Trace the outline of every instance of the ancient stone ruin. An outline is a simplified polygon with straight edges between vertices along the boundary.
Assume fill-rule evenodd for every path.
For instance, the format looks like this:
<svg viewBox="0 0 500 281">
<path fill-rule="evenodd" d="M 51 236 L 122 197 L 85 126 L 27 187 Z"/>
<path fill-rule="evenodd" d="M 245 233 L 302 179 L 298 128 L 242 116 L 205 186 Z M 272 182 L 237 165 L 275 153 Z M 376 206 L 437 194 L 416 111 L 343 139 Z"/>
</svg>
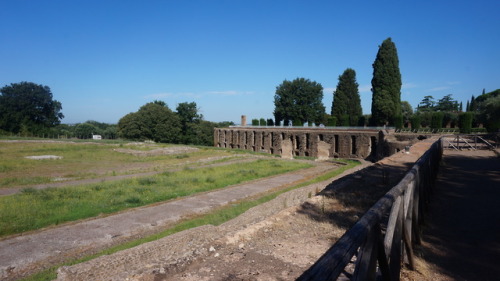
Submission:
<svg viewBox="0 0 500 281">
<path fill-rule="evenodd" d="M 375 161 L 403 149 L 409 143 L 397 141 L 393 136 L 393 131 L 370 128 L 349 128 L 345 129 L 341 128 L 313 127 L 263 127 L 241 126 L 234 126 L 227 128 L 215 128 L 214 133 L 214 145 L 217 147 L 248 150 L 279 155 L 284 158 L 292 158 L 295 156 L 306 156 L 320 159 L 337 158 L 360 158 Z"/>
</svg>

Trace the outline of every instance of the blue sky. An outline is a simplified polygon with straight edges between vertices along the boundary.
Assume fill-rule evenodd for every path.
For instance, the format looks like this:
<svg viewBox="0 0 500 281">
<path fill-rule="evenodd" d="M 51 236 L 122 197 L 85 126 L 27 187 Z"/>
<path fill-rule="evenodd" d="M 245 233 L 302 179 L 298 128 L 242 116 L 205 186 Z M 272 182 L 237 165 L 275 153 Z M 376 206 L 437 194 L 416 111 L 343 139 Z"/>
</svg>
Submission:
<svg viewBox="0 0 500 281">
<path fill-rule="evenodd" d="M 364 114 L 370 114 L 372 66 L 379 45 L 390 36 L 397 46 L 403 83 L 401 98 L 416 107 L 425 95 L 431 95 L 437 100 L 448 94 L 465 104 L 472 95 L 480 95 L 484 87 L 487 92 L 500 88 L 500 1 L 290 1 L 189 1 L 103 1 L 83 0 L 68 1 L 0 0 L 0 86 L 26 81 L 49 86 L 55 99 L 62 103 L 65 123 L 74 123 L 92 120 L 114 124 L 126 114 L 153 100 L 163 100 L 174 110 L 178 103 L 195 101 L 207 121 L 239 121 L 241 114 L 251 118 L 272 118 L 275 88 L 284 81 L 304 77 L 322 84 L 324 88 L 324 104 L 329 114 L 338 77 L 347 67 L 356 70 Z"/>
</svg>

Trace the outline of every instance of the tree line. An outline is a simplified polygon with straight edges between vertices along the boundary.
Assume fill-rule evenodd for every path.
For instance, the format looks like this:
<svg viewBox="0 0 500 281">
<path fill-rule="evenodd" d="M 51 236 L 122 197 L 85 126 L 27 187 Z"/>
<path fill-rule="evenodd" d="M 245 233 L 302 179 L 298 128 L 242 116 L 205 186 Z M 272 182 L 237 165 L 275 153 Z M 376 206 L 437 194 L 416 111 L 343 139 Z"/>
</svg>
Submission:
<svg viewBox="0 0 500 281">
<path fill-rule="evenodd" d="M 264 126 L 285 125 L 322 124 L 328 126 L 393 126 L 397 128 L 410 127 L 414 130 L 424 126 L 436 129 L 443 127 L 460 127 L 463 132 L 470 132 L 471 128 L 484 125 L 488 131 L 498 131 L 500 127 L 500 89 L 489 93 L 483 93 L 467 102 L 465 111 L 462 104 L 453 99 L 451 95 L 447 95 L 437 101 L 431 96 L 425 96 L 414 112 L 408 101 L 401 101 L 401 90 L 402 82 L 396 46 L 391 38 L 386 38 L 379 47 L 373 65 L 371 115 L 363 115 L 355 69 L 347 68 L 338 78 L 338 82 L 334 91 L 330 114 L 326 114 L 326 109 L 322 102 L 324 89 L 320 83 L 304 78 L 297 78 L 291 81 L 285 80 L 275 88 L 273 119 L 252 119 L 252 125 Z M 19 82 L 0 88 L 0 135 L 15 134 L 25 136 L 61 136 L 83 138 L 91 138 L 93 134 L 99 134 L 106 138 L 122 138 L 134 140 L 151 140 L 159 142 L 205 145 L 213 145 L 213 128 L 231 125 L 231 121 L 219 123 L 205 121 L 199 111 L 195 102 L 186 102 L 178 104 L 174 112 L 164 101 L 154 101 L 141 106 L 138 110 L 122 117 L 117 124 L 108 124 L 91 121 L 73 125 L 61 124 L 63 118 L 62 105 L 59 101 L 55 100 L 49 87 L 29 82 Z"/>
<path fill-rule="evenodd" d="M 363 126 L 368 125 L 375 126 L 396 125 L 402 122 L 401 93 L 401 77 L 396 47 L 391 38 L 387 38 L 379 48 L 377 55 L 373 64 L 372 95 L 372 101 L 371 116 L 363 116 L 355 69 L 347 68 L 338 78 L 338 83 L 333 94 L 333 100 L 330 114 L 326 114 L 325 108 L 322 103 L 323 93 L 323 88 L 321 84 L 304 78 L 298 78 L 292 81 L 284 80 L 276 89 L 274 100 L 274 118 L 276 124 L 293 125 L 301 125 L 307 122 L 313 122 L 319 124 L 325 124 L 329 126 Z"/>
<path fill-rule="evenodd" d="M 198 113 L 199 111 L 195 102 L 184 102 L 177 105 L 176 111 L 172 111 L 164 101 L 153 101 L 140 107 L 138 111 L 126 115 L 119 120 L 117 128 L 119 136 L 123 138 L 142 141 L 147 140 L 151 140 L 157 142 L 213 146 L 213 132 L 215 127 L 225 127 L 234 124 L 230 122 L 222 122 L 218 123 L 203 120 L 203 115 Z"/>
<path fill-rule="evenodd" d="M 160 142 L 213 146 L 213 128 L 218 127 L 225 127 L 234 124 L 230 122 L 216 122 L 204 121 L 195 102 L 184 102 L 177 105 L 176 111 L 172 111 L 164 101 L 154 101 L 141 106 L 137 112 L 130 113 L 122 117 L 117 124 L 109 124 L 90 120 L 83 123 L 73 124 L 60 124 L 64 116 L 62 112 L 62 104 L 53 98 L 52 92 L 48 86 L 40 85 L 30 82 L 19 82 L 0 88 L 0 135 L 11 135 L 31 137 L 71 138 L 88 139 L 100 134 L 102 138 L 109 139 L 121 138 L 140 141 L 149 140 Z"/>
<path fill-rule="evenodd" d="M 418 129 L 422 127 L 437 129 L 444 127 L 459 127 L 461 132 L 470 133 L 472 127 L 484 126 L 489 132 L 497 132 L 500 128 L 500 103 L 499 90 L 488 93 L 483 92 L 479 97 L 468 100 L 465 111 L 462 104 L 453 99 L 451 94 L 445 96 L 437 101 L 431 96 L 425 96 L 414 112 L 410 104 L 406 101 L 401 101 L 401 90 L 402 82 L 396 46 L 391 38 L 387 38 L 379 47 L 373 66 L 371 115 L 363 115 L 355 69 L 347 68 L 338 78 L 338 83 L 333 93 L 333 100 L 330 114 L 326 114 L 325 108 L 322 104 L 323 94 L 323 87 L 319 83 L 303 78 L 298 78 L 292 81 L 285 80 L 276 89 L 274 100 L 275 108 L 274 112 L 275 124 L 294 125 L 301 126 L 306 123 L 326 124 L 328 126 L 393 126 L 397 128 L 411 127 L 413 129 Z M 263 122 L 255 123 L 262 126 Z"/>
</svg>

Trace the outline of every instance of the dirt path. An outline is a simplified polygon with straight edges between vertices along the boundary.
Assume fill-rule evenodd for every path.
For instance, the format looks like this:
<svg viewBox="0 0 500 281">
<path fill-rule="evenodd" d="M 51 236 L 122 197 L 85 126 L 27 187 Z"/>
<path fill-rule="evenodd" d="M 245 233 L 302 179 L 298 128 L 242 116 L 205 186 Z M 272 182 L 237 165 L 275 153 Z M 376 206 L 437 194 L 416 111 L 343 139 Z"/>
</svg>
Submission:
<svg viewBox="0 0 500 281">
<path fill-rule="evenodd" d="M 463 151 L 445 150 L 443 161 L 429 209 L 429 213 L 423 239 L 422 257 L 427 263 L 427 276 L 413 279 L 414 280 L 499 280 L 500 272 L 500 160 L 492 151 Z"/>
<path fill-rule="evenodd" d="M 160 231 L 172 223 L 183 217 L 207 211 L 218 206 L 226 205 L 233 201 L 253 196 L 283 186 L 292 185 L 310 178 L 325 171 L 334 169 L 338 166 L 328 163 L 320 163 L 314 167 L 294 172 L 253 181 L 248 183 L 238 185 L 161 204 L 134 209 L 110 216 L 88 220 L 26 234 L 0 241 L 0 280 L 12 279 L 64 261 L 68 259 L 90 254 L 107 247 L 135 238 Z"/>
</svg>

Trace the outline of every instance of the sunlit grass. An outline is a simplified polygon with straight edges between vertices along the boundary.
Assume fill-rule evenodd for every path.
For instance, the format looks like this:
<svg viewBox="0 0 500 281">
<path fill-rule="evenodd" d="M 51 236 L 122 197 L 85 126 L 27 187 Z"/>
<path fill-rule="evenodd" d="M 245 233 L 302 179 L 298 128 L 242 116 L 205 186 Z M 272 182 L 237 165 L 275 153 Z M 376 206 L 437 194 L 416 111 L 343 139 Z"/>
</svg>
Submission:
<svg viewBox="0 0 500 281">
<path fill-rule="evenodd" d="M 243 200 L 224 206 L 205 214 L 181 221 L 170 228 L 158 233 L 140 239 L 127 242 L 104 250 L 96 254 L 87 256 L 77 260 L 70 261 L 66 263 L 55 266 L 24 279 L 21 281 L 47 281 L 56 279 L 57 275 L 56 271 L 59 267 L 64 265 L 68 266 L 88 261 L 104 255 L 108 255 L 140 245 L 149 242 L 154 241 L 173 234 L 189 229 L 205 225 L 219 225 L 232 219 L 242 214 L 251 208 L 272 200 L 281 194 L 298 188 L 329 179 L 338 175 L 347 170 L 361 164 L 357 161 L 347 160 L 338 160 L 347 164 L 335 170 L 328 172 L 306 182 L 269 193 L 258 198 Z"/>
<path fill-rule="evenodd" d="M 194 163 L 199 160 L 211 157 L 231 156 L 234 152 L 213 149 L 208 147 L 200 148 L 196 151 L 168 155 L 140 156 L 118 152 L 114 149 L 122 147 L 129 149 L 141 148 L 146 149 L 152 149 L 168 147 L 173 145 L 156 144 L 152 145 L 143 145 L 139 144 L 129 145 L 110 143 L 88 143 L 54 142 L 49 143 L 37 142 L 0 142 L 0 188 L 16 187 L 29 185 L 50 183 L 56 178 L 84 179 L 97 177 L 105 175 L 117 175 L 156 170 L 159 167 L 174 167 L 188 161 Z M 62 156 L 62 159 L 55 160 L 51 159 L 41 160 L 26 159 L 25 156 L 38 156 L 40 155 L 53 155 Z"/>
<path fill-rule="evenodd" d="M 71 187 L 38 189 L 28 188 L 18 194 L 0 197 L 0 236 L 8 235 L 37 229 L 70 221 L 116 212 L 124 209 L 136 207 L 221 188 L 238 183 L 304 168 L 311 166 L 309 164 L 277 160 L 265 160 L 261 159 L 251 162 L 234 164 L 218 167 L 213 167 L 194 169 L 184 169 L 177 172 L 165 172 L 153 176 Z"/>
</svg>

